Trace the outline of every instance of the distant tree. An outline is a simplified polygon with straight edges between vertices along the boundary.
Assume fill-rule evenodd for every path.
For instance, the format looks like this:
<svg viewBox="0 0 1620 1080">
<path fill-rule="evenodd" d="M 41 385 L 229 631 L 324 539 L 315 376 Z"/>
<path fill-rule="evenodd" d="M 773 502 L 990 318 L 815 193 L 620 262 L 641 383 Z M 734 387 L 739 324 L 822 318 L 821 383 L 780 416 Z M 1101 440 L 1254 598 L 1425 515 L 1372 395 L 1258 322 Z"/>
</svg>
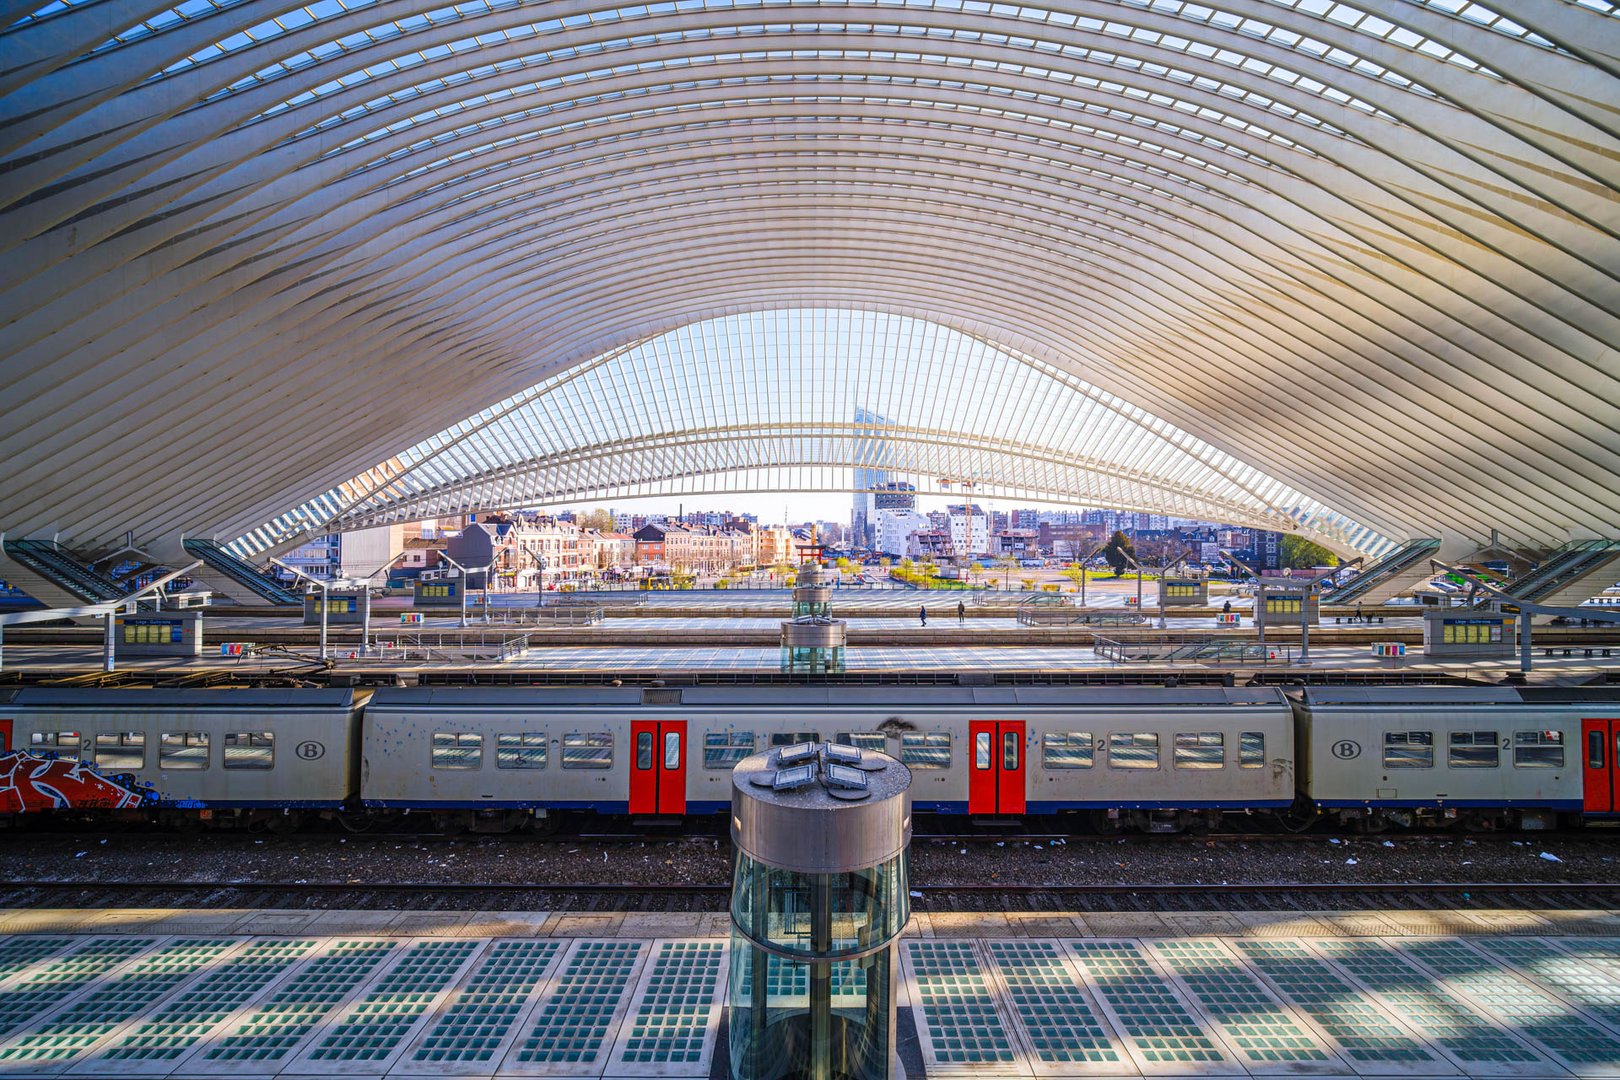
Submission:
<svg viewBox="0 0 1620 1080">
<path fill-rule="evenodd" d="M 1279 549 L 1279 561 L 1283 567 L 1297 569 L 1319 566 L 1338 566 L 1339 558 L 1326 548 L 1297 535 L 1286 535 L 1281 538 Z"/>
<path fill-rule="evenodd" d="M 839 557 L 836 561 L 835 565 L 840 572 L 848 572 L 851 567 L 851 563 L 848 557 Z"/>
<path fill-rule="evenodd" d="M 1018 561 L 1017 557 L 1010 553 L 999 556 L 996 560 L 997 564 L 1002 568 L 1004 577 L 1003 586 L 1004 590 L 1010 589 L 1010 571 L 1017 565 Z"/>
<path fill-rule="evenodd" d="M 1103 548 L 1101 554 L 1112 570 L 1116 578 L 1122 576 L 1129 564 L 1129 559 L 1135 557 L 1134 543 L 1121 531 L 1115 531 Z"/>
<path fill-rule="evenodd" d="M 603 533 L 614 531 L 614 520 L 611 512 L 603 508 L 595 508 L 582 515 L 579 519 L 579 523 L 582 528 L 593 529 Z"/>
<path fill-rule="evenodd" d="M 1032 577 L 1021 577 L 1020 581 L 1023 591 L 1029 591 L 1033 589 L 1036 583 L 1036 579 Z"/>
<path fill-rule="evenodd" d="M 1086 569 L 1078 563 L 1072 563 L 1061 571 L 1062 576 L 1073 582 L 1077 590 L 1081 584 L 1085 579 Z"/>
</svg>

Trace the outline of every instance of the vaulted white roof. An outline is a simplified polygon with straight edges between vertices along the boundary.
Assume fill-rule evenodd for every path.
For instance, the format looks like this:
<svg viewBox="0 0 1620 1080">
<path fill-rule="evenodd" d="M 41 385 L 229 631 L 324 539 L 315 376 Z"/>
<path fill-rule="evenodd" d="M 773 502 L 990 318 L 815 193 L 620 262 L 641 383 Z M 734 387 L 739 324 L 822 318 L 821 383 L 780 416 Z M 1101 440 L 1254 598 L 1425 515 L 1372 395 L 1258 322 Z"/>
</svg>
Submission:
<svg viewBox="0 0 1620 1080">
<path fill-rule="evenodd" d="M 1289 493 L 1290 505 L 1365 538 L 1503 532 L 1527 543 L 1620 531 L 1619 116 L 1620 16 L 1603 0 L 1519 0 L 1498 10 L 1461 0 L 991 3 L 939 0 L 858 3 L 683 0 L 615 8 L 588 1 L 477 0 L 437 7 L 408 0 L 56 1 L 7 7 L 0 36 L 0 461 L 0 528 L 94 543 L 180 534 L 239 535 L 339 489 L 338 513 L 420 443 L 535 387 L 671 332 L 748 313 L 843 310 L 934 323 L 1143 414 Z M 1041 444 L 1056 468 L 1100 473 L 1084 443 Z M 740 396 L 725 406 L 727 424 L 771 423 Z M 625 455 L 621 484 L 659 472 Z M 1213 479 L 1202 506 L 1226 506 Z"/>
</svg>

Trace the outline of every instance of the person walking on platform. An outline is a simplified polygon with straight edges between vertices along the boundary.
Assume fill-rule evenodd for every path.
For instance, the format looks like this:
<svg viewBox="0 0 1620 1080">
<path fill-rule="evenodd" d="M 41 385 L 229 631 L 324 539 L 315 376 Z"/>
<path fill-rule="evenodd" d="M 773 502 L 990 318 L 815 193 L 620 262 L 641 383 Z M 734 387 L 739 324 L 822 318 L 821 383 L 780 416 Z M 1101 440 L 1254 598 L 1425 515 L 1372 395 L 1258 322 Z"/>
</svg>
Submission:
<svg viewBox="0 0 1620 1080">
<path fill-rule="evenodd" d="M 1230 614 L 1232 610 L 1232 605 L 1230 599 L 1225 601 L 1223 608 L 1223 614 Z"/>
<path fill-rule="evenodd" d="M 959 623 L 959 627 L 965 626 L 965 616 L 966 612 L 965 603 L 959 600 L 957 607 L 957 612 Z"/>
<path fill-rule="evenodd" d="M 928 614 L 927 613 L 926 606 L 924 605 L 919 607 L 919 614 L 920 622 L 923 627 L 926 627 Z"/>
<path fill-rule="evenodd" d="M 1356 605 L 1354 616 L 1354 622 L 1360 622 L 1369 621 L 1364 615 L 1362 605 L 1359 601 Z"/>
</svg>

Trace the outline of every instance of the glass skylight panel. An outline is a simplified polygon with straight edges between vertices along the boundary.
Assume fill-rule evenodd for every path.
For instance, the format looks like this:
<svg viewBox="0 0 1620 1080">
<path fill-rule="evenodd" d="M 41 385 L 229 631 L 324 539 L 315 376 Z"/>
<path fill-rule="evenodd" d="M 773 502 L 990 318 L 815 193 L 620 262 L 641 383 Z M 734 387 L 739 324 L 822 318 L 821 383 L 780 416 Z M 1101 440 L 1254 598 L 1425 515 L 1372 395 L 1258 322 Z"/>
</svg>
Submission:
<svg viewBox="0 0 1620 1080">
<path fill-rule="evenodd" d="M 1319 505 L 1239 464 L 1170 425 L 1038 360 L 996 348 L 981 339 L 904 317 L 819 308 L 738 314 L 694 324 L 612 352 L 507 400 L 397 458 L 401 466 L 364 475 L 316 510 L 308 506 L 291 515 L 309 527 L 343 513 L 352 521 L 419 514 L 416 492 L 431 492 L 440 513 L 495 500 L 530 506 L 551 490 L 660 491 L 662 482 L 635 479 L 637 454 L 653 475 L 704 475 L 684 490 L 727 490 L 714 470 L 767 470 L 787 485 L 839 483 L 773 464 L 780 460 L 820 462 L 837 470 L 850 462 L 849 433 L 856 408 L 869 408 L 886 421 L 860 427 L 864 459 L 907 469 L 906 453 L 934 453 L 928 475 L 981 475 L 983 492 L 1032 494 L 1072 489 L 1081 473 L 1089 496 L 1188 517 L 1213 498 L 1240 515 L 1305 513 L 1333 523 Z M 548 459 L 609 441 L 624 445 L 623 455 L 559 466 Z M 781 370 L 819 392 L 794 397 L 792 411 L 782 411 Z M 1375 547 L 1382 539 L 1349 523 L 1326 526 L 1336 535 Z M 771 402 L 768 423 L 797 425 L 793 432 L 760 429 L 759 401 Z M 933 450 L 907 449 L 905 431 L 943 435 L 920 435 Z M 748 424 L 749 438 L 727 440 L 713 434 Z M 964 399 L 947 388 L 967 383 L 980 391 Z M 255 537 L 280 533 L 273 523 Z M 472 479 L 498 472 L 497 482 Z"/>
</svg>

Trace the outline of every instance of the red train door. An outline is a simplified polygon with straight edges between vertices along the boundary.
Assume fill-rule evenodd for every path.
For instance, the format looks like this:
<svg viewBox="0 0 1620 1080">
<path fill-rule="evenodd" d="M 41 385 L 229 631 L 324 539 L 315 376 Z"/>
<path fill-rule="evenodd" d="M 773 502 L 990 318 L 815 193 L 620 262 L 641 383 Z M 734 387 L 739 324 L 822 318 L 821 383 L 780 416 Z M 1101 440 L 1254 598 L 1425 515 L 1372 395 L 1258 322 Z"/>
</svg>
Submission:
<svg viewBox="0 0 1620 1080">
<path fill-rule="evenodd" d="M 970 745 L 969 812 L 976 814 L 1023 814 L 1026 809 L 1024 747 L 1025 724 L 1021 721 L 987 721 L 969 721 Z"/>
<path fill-rule="evenodd" d="M 9 719 L 0 719 L 0 753 L 10 752 L 13 732 L 13 720 Z"/>
<path fill-rule="evenodd" d="M 686 810 L 686 721 L 633 721 L 631 735 L 631 762 L 628 812 L 635 814 L 684 814 Z"/>
<path fill-rule="evenodd" d="M 1604 719 L 1586 719 L 1582 721 L 1583 789 L 1583 810 L 1588 813 L 1611 813 L 1620 810 L 1620 775 L 1616 770 L 1615 753 L 1620 750 L 1620 721 Z"/>
</svg>

